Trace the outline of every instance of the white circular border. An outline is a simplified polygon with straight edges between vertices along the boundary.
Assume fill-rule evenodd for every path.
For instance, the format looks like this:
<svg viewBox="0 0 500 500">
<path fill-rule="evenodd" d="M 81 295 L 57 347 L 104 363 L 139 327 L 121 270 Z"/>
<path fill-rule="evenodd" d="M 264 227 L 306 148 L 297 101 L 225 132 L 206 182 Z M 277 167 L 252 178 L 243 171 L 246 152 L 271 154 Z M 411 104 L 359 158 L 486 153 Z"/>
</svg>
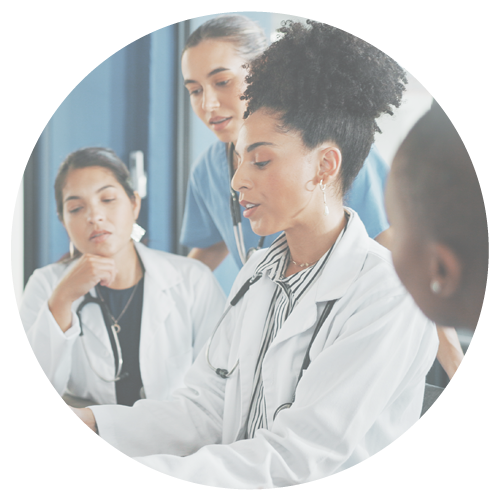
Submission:
<svg viewBox="0 0 500 500">
<path fill-rule="evenodd" d="M 466 11 L 458 2 L 421 0 L 413 2 L 360 0 L 348 2 L 286 2 L 253 0 L 239 2 L 215 1 L 198 4 L 149 0 L 23 1 L 2 5 L 2 25 L 1 135 L 4 184 L 2 203 L 7 236 L 1 259 L 3 276 L 0 363 L 2 387 L 2 450 L 4 478 L 0 490 L 10 493 L 9 499 L 50 493 L 52 498 L 79 497 L 163 498 L 176 494 L 198 494 L 206 498 L 261 494 L 293 498 L 306 495 L 335 496 L 345 499 L 373 497 L 399 498 L 485 498 L 498 491 L 499 410 L 497 361 L 500 341 L 496 315 L 499 293 L 497 261 L 498 249 L 498 153 L 494 150 L 500 131 L 498 125 L 498 38 L 493 34 L 498 30 L 493 1 L 468 2 Z M 486 204 L 489 223 L 491 260 L 488 288 L 481 320 L 466 358 L 447 390 L 424 418 L 387 449 L 348 471 L 310 484 L 259 493 L 202 487 L 165 476 L 132 461 L 89 432 L 68 410 L 47 381 L 28 344 L 17 311 L 11 279 L 10 258 L 10 234 L 17 187 L 34 144 L 50 117 L 74 86 L 102 61 L 130 42 L 164 26 L 195 16 L 234 11 L 273 11 L 328 22 L 366 40 L 390 55 L 411 72 L 439 102 L 458 129 L 476 168 Z"/>
</svg>

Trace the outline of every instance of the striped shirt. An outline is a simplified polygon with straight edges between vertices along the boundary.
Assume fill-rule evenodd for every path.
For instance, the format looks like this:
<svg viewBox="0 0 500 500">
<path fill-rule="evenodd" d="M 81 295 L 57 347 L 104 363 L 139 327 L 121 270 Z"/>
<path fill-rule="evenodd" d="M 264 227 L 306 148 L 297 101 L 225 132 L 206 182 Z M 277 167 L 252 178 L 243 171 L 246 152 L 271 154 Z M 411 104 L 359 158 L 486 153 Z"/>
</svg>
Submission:
<svg viewBox="0 0 500 500">
<path fill-rule="evenodd" d="M 263 275 L 267 273 L 269 278 L 277 285 L 271 301 L 264 327 L 263 339 L 255 371 L 252 395 L 246 430 L 246 438 L 253 438 L 257 430 L 261 428 L 267 428 L 267 418 L 263 383 L 262 378 L 262 364 L 269 347 L 286 320 L 312 283 L 318 278 L 335 246 L 344 233 L 345 228 L 334 245 L 314 265 L 288 277 L 284 277 L 285 273 L 290 261 L 290 253 L 285 233 L 279 236 L 270 247 L 264 259 L 256 269 L 254 275 Z"/>
</svg>

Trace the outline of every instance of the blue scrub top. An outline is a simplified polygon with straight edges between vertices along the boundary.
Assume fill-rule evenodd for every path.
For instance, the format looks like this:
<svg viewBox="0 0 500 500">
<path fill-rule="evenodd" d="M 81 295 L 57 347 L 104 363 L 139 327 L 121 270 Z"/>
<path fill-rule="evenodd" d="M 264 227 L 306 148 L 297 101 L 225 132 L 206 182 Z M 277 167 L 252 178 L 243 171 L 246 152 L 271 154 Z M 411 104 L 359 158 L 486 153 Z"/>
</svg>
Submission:
<svg viewBox="0 0 500 500">
<path fill-rule="evenodd" d="M 237 249 L 230 211 L 230 182 L 225 143 L 218 141 L 208 148 L 198 159 L 193 166 L 190 175 L 185 209 L 181 233 L 181 244 L 191 248 L 205 248 L 221 241 L 225 242 L 237 266 L 241 269 L 242 265 Z M 384 207 L 384 188 L 389 169 L 373 146 L 366 160 L 345 198 L 345 205 L 355 210 L 365 225 L 369 236 L 373 238 L 389 227 Z M 241 216 L 243 233 L 246 250 L 257 245 L 260 237 L 253 232 L 248 218 Z M 264 247 L 268 247 L 280 233 L 266 236 Z"/>
</svg>

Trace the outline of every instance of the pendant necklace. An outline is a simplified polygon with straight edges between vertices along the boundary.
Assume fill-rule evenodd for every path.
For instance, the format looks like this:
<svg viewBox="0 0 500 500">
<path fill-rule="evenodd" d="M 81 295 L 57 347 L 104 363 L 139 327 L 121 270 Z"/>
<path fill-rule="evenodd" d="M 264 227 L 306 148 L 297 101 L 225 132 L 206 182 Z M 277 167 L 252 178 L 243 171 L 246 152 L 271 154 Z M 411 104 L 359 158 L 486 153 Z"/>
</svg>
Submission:
<svg viewBox="0 0 500 500">
<path fill-rule="evenodd" d="M 118 317 L 115 319 L 108 307 L 99 290 L 99 286 L 95 287 L 101 301 L 105 304 L 109 314 L 114 323 L 110 326 L 112 330 L 115 335 L 121 331 L 121 327 L 118 323 L 126 311 L 130 304 L 140 281 L 135 285 L 133 290 L 125 306 Z"/>
</svg>

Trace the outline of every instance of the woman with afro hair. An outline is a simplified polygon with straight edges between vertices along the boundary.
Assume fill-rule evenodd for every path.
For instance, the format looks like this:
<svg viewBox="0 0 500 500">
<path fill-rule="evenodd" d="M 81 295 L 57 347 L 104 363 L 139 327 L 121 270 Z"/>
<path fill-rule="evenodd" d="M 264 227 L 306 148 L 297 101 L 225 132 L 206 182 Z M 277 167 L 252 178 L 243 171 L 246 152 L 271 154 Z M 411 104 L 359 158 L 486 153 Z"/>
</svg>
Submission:
<svg viewBox="0 0 500 500">
<path fill-rule="evenodd" d="M 310 22 L 306 25 L 291 22 L 281 29 L 283 37 L 268 48 L 249 68 L 248 87 L 243 97 L 248 101 L 247 116 L 235 146 L 238 167 L 232 182 L 254 231 L 259 235 L 282 233 L 269 249 L 257 251 L 240 271 L 230 295 L 231 303 L 207 345 L 205 356 L 199 356 L 185 378 L 185 387 L 176 391 L 170 401 L 140 401 L 132 407 L 98 406 L 75 411 L 86 424 L 114 446 L 143 464 L 176 477 L 207 485 L 234 488 L 266 488 L 293 485 L 318 479 L 351 467 L 383 449 L 416 422 L 421 412 L 426 374 L 436 355 L 437 339 L 434 325 L 420 312 L 397 278 L 388 251 L 369 237 L 356 212 L 343 206 L 343 196 L 367 156 L 377 127 L 375 119 L 399 105 L 404 88 L 405 73 L 393 60 L 372 46 L 343 31 L 324 24 Z"/>
<path fill-rule="evenodd" d="M 232 151 L 242 125 L 246 104 L 240 97 L 245 88 L 246 64 L 261 54 L 268 45 L 264 32 L 256 22 L 243 15 L 225 14 L 206 21 L 191 34 L 186 42 L 182 56 L 182 73 L 193 111 L 218 139 L 197 160 L 191 168 L 180 240 L 182 244 L 191 249 L 188 256 L 200 260 L 214 270 L 229 253 L 239 269 L 243 266 L 253 248 L 268 247 L 278 235 L 267 235 L 264 239 L 253 232 L 248 220 L 241 217 L 240 233 L 235 233 L 228 199 L 231 195 L 236 198 L 235 205 L 238 210 L 237 193 L 231 192 L 230 181 L 237 161 Z M 359 174 L 346 196 L 346 204 L 358 212 L 370 236 L 384 245 L 388 240 L 388 223 L 383 204 L 383 193 L 388 167 L 374 146 L 370 151 Z"/>
</svg>

